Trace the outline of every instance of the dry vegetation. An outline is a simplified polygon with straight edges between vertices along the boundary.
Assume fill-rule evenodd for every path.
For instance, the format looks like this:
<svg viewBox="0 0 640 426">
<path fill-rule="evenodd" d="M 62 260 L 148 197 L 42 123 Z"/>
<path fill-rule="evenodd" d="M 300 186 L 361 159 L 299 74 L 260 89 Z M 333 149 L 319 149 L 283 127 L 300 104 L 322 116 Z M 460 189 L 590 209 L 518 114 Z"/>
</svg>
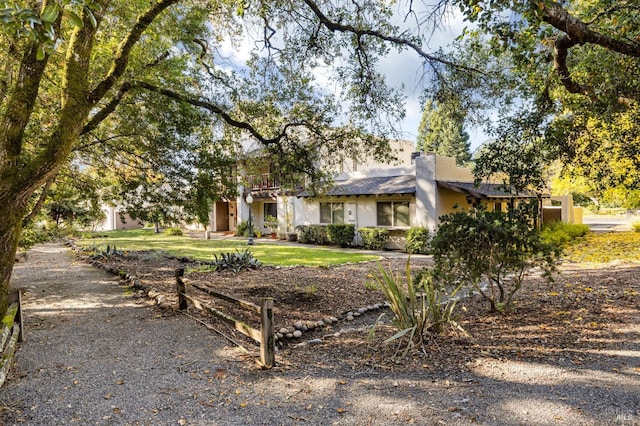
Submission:
<svg viewBox="0 0 640 426">
<path fill-rule="evenodd" d="M 619 349 L 640 337 L 628 335 L 639 319 L 640 269 L 637 264 L 624 260 L 596 265 L 581 263 L 569 260 L 560 265 L 559 272 L 551 283 L 533 274 L 527 278 L 524 287 L 517 295 L 517 308 L 510 313 L 488 315 L 488 305 L 477 297 L 467 298 L 459 304 L 460 323 L 469 335 L 453 330 L 432 338 L 424 348 L 414 348 L 400 363 L 396 353 L 397 345 L 383 345 L 381 341 L 395 332 L 386 320 L 378 326 L 372 339 L 367 332 L 384 310 L 370 312 L 352 322 L 344 320 L 345 312 L 383 301 L 382 292 L 367 285 L 376 264 L 371 262 L 327 268 L 294 267 L 290 268 L 266 268 L 239 272 L 196 272 L 189 274 L 189 278 L 231 295 L 255 302 L 264 296 L 275 297 L 277 327 L 290 325 L 299 320 L 319 320 L 327 316 L 341 317 L 339 324 L 305 333 L 302 338 L 281 344 L 277 359 L 283 367 L 306 363 L 321 365 L 343 363 L 354 368 L 413 369 L 418 368 L 435 369 L 444 374 L 471 365 L 479 359 L 535 360 L 560 365 L 577 365 L 589 362 L 606 362 L 605 350 Z M 107 265 L 140 278 L 145 285 L 163 293 L 172 306 L 176 306 L 174 268 L 195 266 L 142 253 L 110 259 Z M 614 257 L 619 244 L 624 244 L 626 256 L 635 256 L 639 246 L 632 233 L 611 235 L 608 243 L 598 242 L 601 250 Z M 571 259 L 582 257 L 594 259 L 594 239 L 573 248 L 570 252 Z M 216 329 L 253 351 L 258 349 L 225 326 L 210 319 Z M 412 261 L 412 269 L 426 267 L 428 260 Z M 405 260 L 389 260 L 393 268 L 403 269 Z M 311 339 L 322 339 L 321 351 L 316 345 L 304 344 Z"/>
</svg>

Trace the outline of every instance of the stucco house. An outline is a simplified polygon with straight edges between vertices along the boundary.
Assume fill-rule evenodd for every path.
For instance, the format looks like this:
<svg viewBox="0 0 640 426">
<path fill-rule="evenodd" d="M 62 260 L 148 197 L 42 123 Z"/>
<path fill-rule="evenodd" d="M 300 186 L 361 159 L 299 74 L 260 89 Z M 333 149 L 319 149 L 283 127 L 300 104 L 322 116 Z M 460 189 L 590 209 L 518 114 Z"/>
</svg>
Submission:
<svg viewBox="0 0 640 426">
<path fill-rule="evenodd" d="M 268 173 L 246 177 L 242 180 L 250 184 L 239 189 L 240 196 L 236 199 L 217 202 L 212 210 L 210 231 L 233 231 L 240 221 L 247 221 L 251 209 L 251 218 L 257 229 L 267 232 L 265 217 L 270 216 L 276 217 L 280 223 L 280 233 L 292 231 L 299 225 L 342 223 L 353 224 L 357 229 L 361 227 L 383 227 L 389 229 L 391 238 L 388 248 L 403 248 L 406 231 L 413 226 L 423 226 L 433 231 L 438 227 L 438 217 L 453 211 L 457 207 L 465 208 L 482 202 L 488 209 L 506 209 L 507 204 L 537 196 L 533 194 L 514 194 L 504 191 L 499 184 L 488 184 L 474 185 L 474 177 L 470 169 L 456 165 L 455 159 L 430 153 L 414 152 L 412 141 L 392 141 L 392 147 L 399 161 L 392 165 L 370 161 L 363 164 L 345 163 L 342 173 L 334 177 L 332 187 L 323 194 L 315 194 L 308 191 L 286 192 L 281 188 L 276 174 Z M 559 214 L 564 221 L 574 221 L 573 205 L 567 200 L 559 200 Z M 548 197 L 544 202 L 550 205 L 552 201 Z M 246 203 L 249 193 L 251 204 Z"/>
</svg>

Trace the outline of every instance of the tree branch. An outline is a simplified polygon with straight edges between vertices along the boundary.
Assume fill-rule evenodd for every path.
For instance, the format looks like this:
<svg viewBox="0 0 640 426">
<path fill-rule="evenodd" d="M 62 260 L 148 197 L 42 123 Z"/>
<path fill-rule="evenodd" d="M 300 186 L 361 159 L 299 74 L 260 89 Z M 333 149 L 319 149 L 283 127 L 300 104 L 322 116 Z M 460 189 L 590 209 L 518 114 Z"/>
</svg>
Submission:
<svg viewBox="0 0 640 426">
<path fill-rule="evenodd" d="M 24 133 L 34 108 L 42 78 L 50 56 L 46 53 L 44 58 L 39 61 L 37 57 L 40 46 L 36 40 L 28 44 L 21 60 L 16 82 L 6 92 L 11 93 L 0 119 L 0 174 L 4 169 L 16 165 L 21 153 Z M 61 15 L 52 26 L 58 31 L 61 21 Z M 12 46 L 10 52 L 15 51 Z M 5 66 L 9 66 L 10 60 Z"/>
<path fill-rule="evenodd" d="M 125 95 L 131 88 L 131 84 L 128 82 L 124 82 L 121 86 L 117 93 L 104 107 L 91 117 L 91 118 L 81 131 L 80 135 L 83 135 L 92 131 L 105 119 L 114 111 L 119 104 L 122 99 Z"/>
<path fill-rule="evenodd" d="M 482 74 L 480 70 L 453 62 L 443 58 L 427 53 L 415 42 L 404 38 L 387 35 L 379 31 L 368 28 L 358 28 L 352 25 L 338 23 L 331 20 L 322 12 L 316 2 L 312 0 L 304 0 L 304 2 L 312 11 L 319 20 L 321 24 L 329 30 L 334 32 L 349 33 L 356 35 L 359 38 L 364 36 L 368 36 L 388 42 L 398 46 L 404 46 L 414 51 L 420 56 L 430 63 L 438 63 L 470 72 Z"/>
<path fill-rule="evenodd" d="M 35 218 L 42 208 L 46 200 L 48 195 L 48 191 L 55 180 L 55 175 L 46 181 L 39 196 L 38 200 L 28 215 L 24 219 L 23 217 L 22 226 L 24 227 L 28 226 Z"/>
<path fill-rule="evenodd" d="M 248 131 L 252 136 L 265 145 L 277 144 L 282 138 L 286 129 L 279 133 L 276 137 L 270 138 L 265 137 L 254 127 L 249 123 L 234 119 L 231 115 L 222 108 L 209 102 L 189 96 L 185 95 L 166 89 L 161 88 L 146 82 L 138 81 L 133 83 L 131 87 L 139 87 L 162 95 L 181 102 L 185 102 L 190 104 L 207 110 L 219 116 L 223 121 L 232 126 L 239 129 Z"/>
<path fill-rule="evenodd" d="M 554 66 L 559 76 L 561 82 L 570 93 L 581 94 L 591 97 L 593 96 L 593 90 L 590 86 L 581 84 L 573 80 L 573 79 L 566 63 L 569 49 L 577 44 L 578 44 L 565 34 L 561 34 L 556 38 L 554 46 Z"/>
<path fill-rule="evenodd" d="M 588 43 L 597 45 L 614 52 L 633 57 L 640 57 L 640 44 L 634 42 L 630 43 L 621 42 L 599 32 L 591 30 L 588 24 L 573 16 L 558 3 L 552 3 L 544 7 L 543 14 L 543 20 L 566 34 L 558 36 L 555 42 L 555 52 L 554 65 L 558 73 L 561 82 L 569 92 L 593 97 L 593 89 L 589 86 L 580 84 L 574 81 L 566 63 L 569 50 L 574 46 Z"/>
<path fill-rule="evenodd" d="M 158 0 L 155 4 L 148 9 L 145 13 L 139 16 L 136 23 L 127 36 L 121 43 L 117 51 L 111 68 L 104 80 L 99 83 L 89 95 L 89 101 L 94 104 L 104 97 L 107 92 L 113 87 L 117 79 L 123 75 L 127 67 L 132 48 L 137 43 L 144 32 L 159 14 L 172 5 L 177 3 L 181 0 Z"/>
</svg>

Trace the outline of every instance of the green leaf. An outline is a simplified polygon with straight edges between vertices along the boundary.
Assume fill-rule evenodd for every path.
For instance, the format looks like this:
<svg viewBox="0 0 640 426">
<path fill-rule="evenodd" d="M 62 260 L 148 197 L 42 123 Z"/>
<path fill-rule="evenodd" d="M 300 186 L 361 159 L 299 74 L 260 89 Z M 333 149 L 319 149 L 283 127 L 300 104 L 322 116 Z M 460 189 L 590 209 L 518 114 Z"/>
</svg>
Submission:
<svg viewBox="0 0 640 426">
<path fill-rule="evenodd" d="M 392 336 L 384 340 L 383 343 L 387 344 L 392 342 L 404 336 L 409 333 L 413 332 L 416 330 L 416 326 L 414 326 L 400 331 L 396 333 Z"/>
<path fill-rule="evenodd" d="M 47 6 L 45 8 L 41 16 L 42 21 L 51 23 L 55 21 L 59 15 L 60 9 L 58 4 L 54 3 Z"/>
<path fill-rule="evenodd" d="M 36 59 L 39 60 L 44 60 L 46 55 L 46 52 L 44 46 L 40 45 L 42 46 L 39 46 L 36 55 Z"/>
<path fill-rule="evenodd" d="M 83 26 L 83 22 L 79 15 L 78 16 L 75 12 L 68 10 L 64 10 L 64 16 L 65 16 L 71 21 L 72 25 L 77 26 L 75 27 L 82 28 Z"/>
<path fill-rule="evenodd" d="M 93 13 L 89 8 L 85 6 L 84 11 L 84 12 L 89 19 L 92 27 L 95 28 L 97 27 L 97 21 L 94 14 Z"/>
</svg>

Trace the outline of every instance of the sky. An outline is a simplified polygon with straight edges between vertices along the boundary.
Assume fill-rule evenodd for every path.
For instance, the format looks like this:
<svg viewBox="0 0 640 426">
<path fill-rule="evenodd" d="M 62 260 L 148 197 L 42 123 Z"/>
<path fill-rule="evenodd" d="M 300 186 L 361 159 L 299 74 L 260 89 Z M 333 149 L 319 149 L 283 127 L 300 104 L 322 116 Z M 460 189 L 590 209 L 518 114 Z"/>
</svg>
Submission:
<svg viewBox="0 0 640 426">
<path fill-rule="evenodd" d="M 422 93 L 421 79 L 422 73 L 422 60 L 414 51 L 406 51 L 399 53 L 392 49 L 389 55 L 381 60 L 379 69 L 386 76 L 388 84 L 395 88 L 404 85 L 404 89 L 406 117 L 400 124 L 401 139 L 416 141 L 422 110 L 422 106 L 420 102 L 420 97 Z M 434 52 L 440 47 L 444 47 L 453 41 L 455 37 L 461 33 L 463 28 L 470 25 L 463 21 L 461 14 L 451 14 L 442 29 L 433 33 L 431 39 L 423 42 L 428 52 Z M 246 36 L 239 49 L 230 45 L 224 46 L 221 53 L 239 65 L 245 63 L 249 57 L 249 53 L 254 44 L 250 36 Z M 472 128 L 466 129 L 469 134 L 472 151 L 489 138 L 481 130 Z M 328 85 L 328 78 L 323 75 L 323 70 L 318 70 L 316 77 L 321 86 L 325 81 Z M 397 24 L 402 26 L 402 17 L 397 17 Z"/>
</svg>

